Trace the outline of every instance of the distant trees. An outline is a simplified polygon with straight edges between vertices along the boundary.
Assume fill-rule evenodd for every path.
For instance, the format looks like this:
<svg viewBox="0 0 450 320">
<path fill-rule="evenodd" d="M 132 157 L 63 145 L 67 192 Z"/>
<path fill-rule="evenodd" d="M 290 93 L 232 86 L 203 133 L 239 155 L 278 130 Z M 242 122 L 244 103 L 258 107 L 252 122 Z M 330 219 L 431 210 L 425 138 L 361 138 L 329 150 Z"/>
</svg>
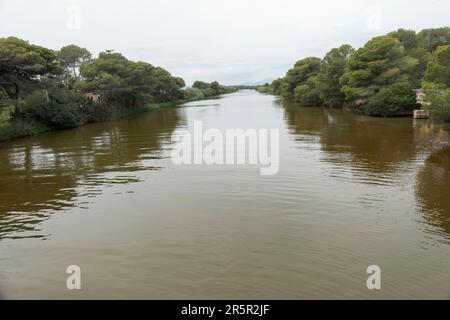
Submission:
<svg viewBox="0 0 450 320">
<path fill-rule="evenodd" d="M 295 101 L 305 106 L 312 106 L 347 107 L 356 112 L 377 116 L 392 116 L 409 114 L 417 107 L 415 89 L 419 89 L 426 84 L 427 88 L 438 83 L 442 86 L 449 86 L 450 76 L 444 62 L 447 56 L 450 43 L 450 27 L 432 29 L 425 29 L 418 33 L 412 30 L 400 29 L 383 36 L 376 37 L 367 42 L 362 48 L 355 50 L 349 45 L 343 45 L 328 52 L 323 59 L 311 57 L 299 61 L 286 73 L 285 77 L 275 80 L 272 84 L 258 87 L 259 91 L 280 95 L 286 99 Z"/>
<path fill-rule="evenodd" d="M 234 92 L 238 90 L 238 88 L 233 86 L 227 86 L 221 85 L 216 81 L 210 83 L 201 81 L 195 81 L 191 88 L 187 88 L 184 92 L 184 98 L 187 100 L 199 100 L 223 94 L 230 93 Z"/>
<path fill-rule="evenodd" d="M 211 87 L 211 84 L 206 82 L 200 81 L 195 81 L 192 86 L 194 88 L 203 90 L 201 89 L 207 89 Z"/>
<path fill-rule="evenodd" d="M 278 78 L 280 79 L 273 80 L 271 84 L 267 83 L 266 83 L 262 85 L 258 85 L 252 88 L 253 89 L 257 90 L 258 92 L 270 94 L 281 95 L 281 87 L 283 78 Z"/>
</svg>

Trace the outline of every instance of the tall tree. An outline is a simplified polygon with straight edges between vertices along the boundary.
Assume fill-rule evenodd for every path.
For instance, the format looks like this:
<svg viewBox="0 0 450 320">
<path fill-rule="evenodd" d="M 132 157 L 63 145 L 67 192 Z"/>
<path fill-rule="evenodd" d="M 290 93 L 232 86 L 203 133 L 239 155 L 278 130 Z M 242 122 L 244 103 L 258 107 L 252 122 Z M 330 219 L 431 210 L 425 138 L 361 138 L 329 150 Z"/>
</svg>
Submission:
<svg viewBox="0 0 450 320">
<path fill-rule="evenodd" d="M 425 80 L 423 85 L 426 95 L 426 100 L 430 103 L 427 107 L 431 112 L 434 119 L 450 122 L 450 45 L 438 46 L 433 54 L 432 58 L 428 65 L 425 75 Z"/>
<path fill-rule="evenodd" d="M 412 69 L 411 74 L 412 85 L 416 88 L 420 88 L 424 75 L 425 70 L 430 56 L 430 52 L 427 49 L 424 42 L 422 37 L 417 34 L 414 30 L 399 29 L 396 31 L 392 32 L 387 35 L 398 39 L 405 49 L 406 54 L 413 58 L 418 59 L 418 64 Z"/>
<path fill-rule="evenodd" d="M 70 80 L 79 80 L 79 67 L 85 62 L 89 61 L 92 57 L 91 53 L 87 49 L 83 48 L 77 46 L 72 44 L 64 47 L 57 52 L 57 56 L 59 60 L 61 65 L 64 69 L 64 81 L 67 87 L 72 81 Z"/>
<path fill-rule="evenodd" d="M 450 88 L 450 45 L 446 45 L 444 46 L 439 46 L 435 51 L 432 56 L 432 58 L 429 63 L 425 75 L 425 81 L 444 85 Z"/>
<path fill-rule="evenodd" d="M 294 99 L 300 102 L 306 102 L 300 100 L 309 100 L 307 101 L 316 100 L 311 97 L 317 93 L 315 92 L 311 95 L 308 94 L 308 98 L 304 93 L 309 89 L 306 87 L 314 87 L 316 90 L 315 81 L 317 79 L 311 78 L 318 75 L 321 69 L 321 59 L 316 57 L 309 57 L 302 60 L 296 62 L 293 68 L 288 71 L 286 75 L 283 79 L 281 86 L 281 94 L 284 98 L 289 99 Z M 297 89 L 298 85 L 301 88 Z M 301 98 L 305 96 L 305 99 Z"/>
<path fill-rule="evenodd" d="M 21 90 L 33 83 L 38 82 L 41 77 L 60 73 L 56 55 L 52 50 L 39 46 L 31 44 L 26 41 L 13 37 L 0 38 L 0 87 L 6 94 L 9 98 L 13 100 L 15 105 L 17 114 L 21 113 L 19 101 Z"/>
<path fill-rule="evenodd" d="M 390 36 L 381 36 L 374 38 L 365 44 L 365 46 L 356 51 L 354 55 L 350 58 L 347 71 L 341 78 L 342 89 L 350 106 L 356 110 L 363 111 L 365 105 L 383 89 L 395 85 L 401 85 L 407 87 L 411 87 L 411 75 L 414 68 L 418 63 L 417 59 L 412 58 L 406 54 L 406 52 L 399 40 Z M 396 92 L 406 92 L 409 90 L 396 90 Z M 410 90 L 409 96 L 413 96 L 412 88 Z"/>
<path fill-rule="evenodd" d="M 427 51 L 431 53 L 435 51 L 437 47 L 448 44 L 450 44 L 450 27 L 444 27 L 442 28 L 423 29 L 418 35 L 418 36 L 423 45 L 427 50 Z"/>
<path fill-rule="evenodd" d="M 331 107 L 339 107 L 344 104 L 345 96 L 341 90 L 340 79 L 345 72 L 350 58 L 354 53 L 356 51 L 349 45 L 346 44 L 333 49 L 325 55 L 322 65 L 322 83 L 320 87 L 321 94 L 324 104 Z"/>
<path fill-rule="evenodd" d="M 185 85 L 182 79 L 173 77 L 169 72 L 162 68 L 153 66 L 144 62 L 134 62 L 127 59 L 119 53 L 109 51 L 100 53 L 98 58 L 82 64 L 79 70 L 85 81 L 81 83 L 80 88 L 84 90 L 98 90 L 102 92 L 103 100 L 120 104 L 122 106 L 137 107 L 149 102 L 155 102 L 172 101 L 181 98 L 180 88 Z"/>
</svg>

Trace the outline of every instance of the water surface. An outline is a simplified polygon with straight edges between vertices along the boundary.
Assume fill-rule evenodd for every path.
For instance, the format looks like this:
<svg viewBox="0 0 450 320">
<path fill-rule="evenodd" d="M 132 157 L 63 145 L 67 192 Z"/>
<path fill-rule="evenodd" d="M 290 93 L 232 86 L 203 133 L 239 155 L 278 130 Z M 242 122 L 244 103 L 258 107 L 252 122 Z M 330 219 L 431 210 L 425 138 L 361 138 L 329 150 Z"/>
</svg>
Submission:
<svg viewBox="0 0 450 320">
<path fill-rule="evenodd" d="M 189 103 L 176 108 L 168 108 L 113 122 L 89 125 L 72 130 L 54 132 L 0 144 L 0 288 L 8 298 L 139 298 L 159 299 L 182 298 L 260 298 L 264 299 L 341 298 L 450 298 L 450 140 L 448 131 L 427 121 L 415 121 L 409 118 L 388 119 L 359 116 L 340 110 L 283 105 L 275 97 L 250 91 L 241 91 L 218 99 Z M 280 173 L 274 176 L 260 176 L 258 166 L 176 166 L 171 162 L 172 134 L 192 127 L 195 120 L 203 120 L 205 128 L 280 128 Z M 75 264 L 82 268 L 82 291 L 68 291 L 65 287 L 66 267 Z M 375 292 L 366 289 L 366 267 L 376 264 L 382 268 L 382 290 Z"/>
</svg>

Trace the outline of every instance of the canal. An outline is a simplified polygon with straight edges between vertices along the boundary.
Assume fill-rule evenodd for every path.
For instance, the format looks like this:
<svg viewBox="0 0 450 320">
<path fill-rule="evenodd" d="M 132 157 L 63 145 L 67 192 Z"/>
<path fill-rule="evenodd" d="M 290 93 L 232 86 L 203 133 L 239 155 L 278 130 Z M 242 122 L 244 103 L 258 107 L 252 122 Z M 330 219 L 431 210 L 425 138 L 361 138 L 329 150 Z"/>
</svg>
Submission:
<svg viewBox="0 0 450 320">
<path fill-rule="evenodd" d="M 53 132 L 0 144 L 0 292 L 7 298 L 133 298 L 142 299 L 253 298 L 258 299 L 347 298 L 354 299 L 431 298 L 446 299 L 450 297 L 450 132 L 426 120 L 414 120 L 410 118 L 374 118 L 357 115 L 341 110 L 303 107 L 282 103 L 276 97 L 251 91 L 241 91 L 211 100 L 192 102 L 172 108 L 161 109 L 112 122 L 87 125 L 73 130 Z M 261 176 L 257 166 L 247 165 L 175 165 L 170 157 L 174 144 L 172 136 L 183 130 L 191 130 L 195 121 L 202 121 L 206 127 L 219 129 L 248 128 L 280 129 L 280 171 L 274 176 Z M 77 264 L 82 269 L 82 291 L 66 290 L 66 267 Z M 382 290 L 372 292 L 366 288 L 367 268 L 370 264 L 380 266 L 382 274 Z"/>
</svg>

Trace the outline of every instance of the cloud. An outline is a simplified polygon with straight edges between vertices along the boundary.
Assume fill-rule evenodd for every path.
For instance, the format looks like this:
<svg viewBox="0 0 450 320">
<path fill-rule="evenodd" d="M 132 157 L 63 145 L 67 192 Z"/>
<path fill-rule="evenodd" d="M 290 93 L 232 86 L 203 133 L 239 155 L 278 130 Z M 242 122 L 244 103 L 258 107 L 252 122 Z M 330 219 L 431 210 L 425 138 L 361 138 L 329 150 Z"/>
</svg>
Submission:
<svg viewBox="0 0 450 320">
<path fill-rule="evenodd" d="M 15 35 L 35 43 L 57 49 L 70 43 L 75 43 L 97 53 L 103 50 L 113 49 L 134 60 L 142 60 L 167 69 L 172 73 L 185 78 L 189 84 L 197 78 L 208 81 L 215 80 L 228 83 L 239 83 L 281 76 L 296 60 L 308 56 L 322 56 L 330 49 L 344 43 L 358 47 L 372 37 L 401 27 L 419 30 L 426 27 L 437 27 L 449 24 L 450 2 L 442 0 L 427 2 L 419 0 L 371 0 L 367 1 L 353 0 L 332 1 L 320 0 L 311 1 L 287 0 L 226 0 L 154 0 L 150 1 L 132 0 L 42 0 L 38 1 L 16 0 L 0 0 L 0 36 Z"/>
</svg>

